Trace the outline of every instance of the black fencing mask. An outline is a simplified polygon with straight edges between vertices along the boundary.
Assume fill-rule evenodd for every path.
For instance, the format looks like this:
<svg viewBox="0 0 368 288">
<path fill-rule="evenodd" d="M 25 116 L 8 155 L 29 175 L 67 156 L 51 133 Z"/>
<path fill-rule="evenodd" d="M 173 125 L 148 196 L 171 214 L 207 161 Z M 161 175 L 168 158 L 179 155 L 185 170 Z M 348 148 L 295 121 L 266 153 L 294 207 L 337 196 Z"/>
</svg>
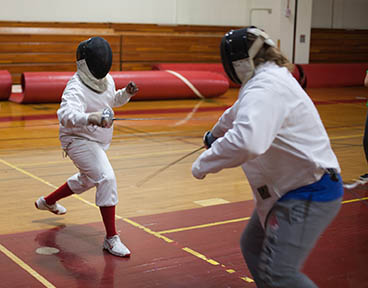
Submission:
<svg viewBox="0 0 368 288">
<path fill-rule="evenodd" d="M 220 46 L 222 63 L 225 71 L 230 79 L 237 84 L 245 84 L 254 74 L 254 68 L 255 70 L 253 59 L 261 49 L 264 43 L 270 46 L 275 47 L 274 43 L 265 32 L 253 26 L 231 31 L 225 34 L 225 35 L 222 39 Z M 255 36 L 255 40 L 251 42 L 248 38 L 249 33 Z"/>
<path fill-rule="evenodd" d="M 85 60 L 89 70 L 93 76 L 97 79 L 101 79 L 105 77 L 110 70 L 112 65 L 112 50 L 108 42 L 104 38 L 100 37 L 93 37 L 89 39 L 80 43 L 77 49 L 76 57 L 78 62 L 83 59 Z"/>
</svg>

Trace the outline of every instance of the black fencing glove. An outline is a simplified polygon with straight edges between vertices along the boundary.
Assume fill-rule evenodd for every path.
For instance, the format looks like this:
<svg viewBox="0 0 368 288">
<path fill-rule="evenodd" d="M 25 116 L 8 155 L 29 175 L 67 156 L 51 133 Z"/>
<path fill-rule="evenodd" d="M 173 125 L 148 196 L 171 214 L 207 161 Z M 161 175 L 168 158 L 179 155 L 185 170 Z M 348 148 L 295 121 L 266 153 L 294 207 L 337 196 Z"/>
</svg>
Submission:
<svg viewBox="0 0 368 288">
<path fill-rule="evenodd" d="M 130 81 L 126 87 L 126 92 L 130 94 L 131 95 L 135 95 L 139 90 L 135 83 L 131 81 L 131 83 Z"/>
<path fill-rule="evenodd" d="M 212 135 L 211 131 L 207 131 L 204 136 L 203 138 L 203 142 L 207 150 L 208 149 L 211 147 L 212 143 L 216 141 L 218 139 Z"/>
</svg>

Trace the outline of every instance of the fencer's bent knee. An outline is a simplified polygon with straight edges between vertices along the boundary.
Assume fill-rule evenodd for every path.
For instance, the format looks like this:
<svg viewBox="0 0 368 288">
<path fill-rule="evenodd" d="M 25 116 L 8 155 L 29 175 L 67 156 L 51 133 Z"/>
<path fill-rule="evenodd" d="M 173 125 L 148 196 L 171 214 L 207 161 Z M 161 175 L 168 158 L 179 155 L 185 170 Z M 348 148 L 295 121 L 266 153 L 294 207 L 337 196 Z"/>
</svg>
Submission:
<svg viewBox="0 0 368 288">
<path fill-rule="evenodd" d="M 96 182 L 97 188 L 101 187 L 102 186 L 107 186 L 107 189 L 111 188 L 116 186 L 116 179 L 114 174 L 113 172 L 111 173 L 102 173 L 99 178 Z"/>
<path fill-rule="evenodd" d="M 72 191 L 76 194 L 80 194 L 86 191 L 95 186 L 95 184 L 87 175 L 78 173 L 69 178 L 67 181 L 68 185 Z"/>
<path fill-rule="evenodd" d="M 93 178 L 83 173 L 78 173 L 70 177 L 67 182 L 70 187 L 74 193 L 78 194 L 82 193 L 91 188 L 97 186 L 97 189 L 100 185 L 101 186 L 106 188 L 103 188 L 108 190 L 109 187 L 116 187 L 116 179 L 114 173 L 109 171 L 110 172 L 101 173 L 100 175 L 93 177 Z"/>
<path fill-rule="evenodd" d="M 100 175 L 102 176 L 98 182 L 96 186 L 96 202 L 97 206 L 113 206 L 117 204 L 118 202 L 118 197 L 116 179 L 114 173 L 112 172 L 113 173 L 104 174 Z"/>
</svg>

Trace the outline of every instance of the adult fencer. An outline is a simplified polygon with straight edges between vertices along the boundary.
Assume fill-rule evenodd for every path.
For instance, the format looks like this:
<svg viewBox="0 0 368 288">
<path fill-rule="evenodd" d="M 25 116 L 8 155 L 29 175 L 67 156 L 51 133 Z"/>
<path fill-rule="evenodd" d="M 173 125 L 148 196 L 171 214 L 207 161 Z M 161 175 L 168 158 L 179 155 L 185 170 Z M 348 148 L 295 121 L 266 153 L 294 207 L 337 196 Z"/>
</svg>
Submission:
<svg viewBox="0 0 368 288">
<path fill-rule="evenodd" d="M 237 101 L 224 112 L 212 129 L 204 135 L 204 141 L 207 148 L 192 165 L 192 173 L 195 178 L 202 179 L 209 173 L 216 173 L 223 169 L 241 166 L 249 181 L 255 200 L 255 210 L 241 237 L 241 250 L 246 263 L 258 287 L 298 288 L 317 287 L 311 279 L 301 272 L 302 265 L 322 233 L 337 214 L 341 205 L 343 190 L 339 164 L 319 115 L 312 101 L 290 72 L 293 66 L 264 31 L 255 27 L 248 27 L 226 33 L 221 42 L 221 57 L 224 68 L 230 79 L 241 85 Z"/>
</svg>

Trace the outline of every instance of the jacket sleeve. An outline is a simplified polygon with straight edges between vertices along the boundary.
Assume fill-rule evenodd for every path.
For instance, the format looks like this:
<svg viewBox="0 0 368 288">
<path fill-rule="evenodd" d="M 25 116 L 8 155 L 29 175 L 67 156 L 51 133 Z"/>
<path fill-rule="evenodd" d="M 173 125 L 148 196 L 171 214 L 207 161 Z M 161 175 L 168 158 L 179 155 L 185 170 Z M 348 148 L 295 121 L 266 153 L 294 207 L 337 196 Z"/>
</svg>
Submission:
<svg viewBox="0 0 368 288">
<path fill-rule="evenodd" d="M 234 113 L 234 120 L 231 127 L 224 135 L 212 144 L 211 148 L 202 153 L 192 165 L 192 173 L 197 178 L 202 178 L 209 173 L 215 173 L 225 168 L 229 168 L 236 167 L 266 152 L 269 148 L 274 140 L 284 121 L 287 112 L 284 104 L 277 98 L 277 94 L 263 89 L 256 89 L 256 91 L 251 91 L 235 104 L 231 113 Z M 219 127 L 226 127 L 221 123 Z"/>
<path fill-rule="evenodd" d="M 88 124 L 88 115 L 89 114 L 85 113 L 86 107 L 85 101 L 83 101 L 83 95 L 73 88 L 67 88 L 64 92 L 62 97 L 62 101 L 60 107 L 57 112 L 57 115 L 60 123 L 65 127 L 69 128 L 81 126 L 84 126 Z"/>
<path fill-rule="evenodd" d="M 226 132 L 232 127 L 235 115 L 234 116 L 235 112 L 234 111 L 238 101 L 234 104 L 234 105 L 227 109 L 222 115 L 212 129 L 212 135 L 217 138 L 222 137 L 223 137 Z"/>
<path fill-rule="evenodd" d="M 115 93 L 114 102 L 114 107 L 118 107 L 122 106 L 130 101 L 130 100 L 133 95 L 129 94 L 126 90 L 126 88 L 122 88 L 124 89 L 117 90 Z"/>
</svg>

